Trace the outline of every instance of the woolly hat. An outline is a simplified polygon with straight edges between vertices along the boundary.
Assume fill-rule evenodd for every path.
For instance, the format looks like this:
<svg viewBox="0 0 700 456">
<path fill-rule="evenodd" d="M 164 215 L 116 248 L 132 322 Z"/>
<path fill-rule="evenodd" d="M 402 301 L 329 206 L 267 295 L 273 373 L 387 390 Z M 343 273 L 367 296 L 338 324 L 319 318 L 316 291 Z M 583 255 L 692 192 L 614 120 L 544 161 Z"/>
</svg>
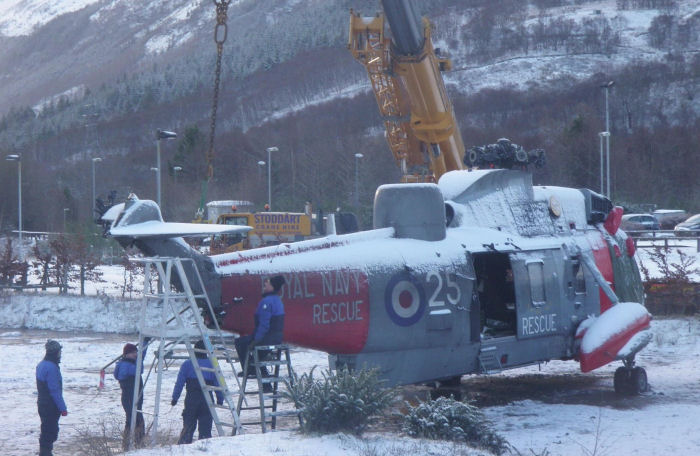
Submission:
<svg viewBox="0 0 700 456">
<path fill-rule="evenodd" d="M 281 275 L 277 275 L 269 279 L 272 286 L 275 292 L 279 292 L 279 291 L 286 282 L 284 277 Z"/>
<path fill-rule="evenodd" d="M 199 350 L 195 353 L 196 358 L 205 359 L 207 358 L 207 353 L 202 351 L 206 350 L 205 344 L 204 344 L 203 340 L 200 340 L 196 342 L 194 346 L 195 350 Z"/>
<path fill-rule="evenodd" d="M 136 345 L 129 343 L 128 343 L 124 345 L 123 350 L 123 356 L 125 356 L 128 354 L 133 353 L 138 351 Z"/>
<path fill-rule="evenodd" d="M 59 353 L 61 351 L 62 347 L 57 341 L 50 339 L 46 341 L 45 348 L 47 354 L 55 353 Z"/>
</svg>

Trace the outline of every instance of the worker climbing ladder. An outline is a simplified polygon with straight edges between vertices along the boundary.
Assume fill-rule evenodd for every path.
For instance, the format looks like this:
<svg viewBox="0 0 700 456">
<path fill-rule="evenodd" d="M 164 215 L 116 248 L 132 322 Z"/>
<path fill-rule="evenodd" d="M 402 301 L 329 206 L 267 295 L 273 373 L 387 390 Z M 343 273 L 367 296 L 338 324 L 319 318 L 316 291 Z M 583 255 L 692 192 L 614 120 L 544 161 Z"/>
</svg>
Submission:
<svg viewBox="0 0 700 456">
<path fill-rule="evenodd" d="M 300 411 L 296 409 L 279 410 L 280 400 L 288 398 L 280 388 L 280 382 L 289 393 L 294 385 L 294 378 L 289 351 L 289 347 L 285 344 L 269 345 L 254 346 L 252 353 L 248 356 L 243 369 L 244 373 L 255 371 L 255 377 L 244 375 L 240 390 L 236 412 L 240 417 L 242 411 L 251 410 L 259 410 L 259 421 L 250 421 L 241 423 L 247 425 L 261 425 L 263 433 L 267 432 L 268 425 L 273 431 L 276 427 L 278 417 L 297 416 L 301 425 Z M 257 404 L 243 405 L 247 396 L 257 396 Z M 248 380 L 255 378 L 257 382 L 252 390 L 248 389 Z M 286 376 L 281 371 L 281 367 L 286 367 Z M 272 373 L 262 374 L 272 368 Z"/>
<path fill-rule="evenodd" d="M 156 378 L 156 392 L 151 429 L 152 445 L 157 443 L 158 422 L 160 415 L 160 400 L 163 370 L 175 359 L 190 359 L 200 386 L 204 392 L 221 392 L 224 398 L 224 405 L 217 405 L 210 394 L 203 394 L 219 436 L 237 434 L 242 428 L 233 395 L 239 392 L 229 390 L 220 359 L 229 366 L 231 375 L 241 388 L 234 363 L 233 337 L 227 338 L 219 326 L 199 273 L 193 260 L 185 258 L 154 257 L 134 260 L 143 263 L 145 272 L 144 296 L 139 325 L 139 347 L 143 347 L 145 338 L 151 338 L 157 345 L 157 356 L 154 362 Z M 211 368 L 201 367 L 197 361 L 197 353 L 205 353 L 212 364 Z M 137 411 L 133 406 L 132 411 L 129 448 L 132 448 Z M 202 372 L 213 372 L 218 382 L 218 386 L 207 385 Z M 138 350 L 136 378 L 140 378 L 143 362 L 143 350 Z M 142 393 L 140 386 L 137 381 L 134 390 L 134 405 Z M 188 356 L 177 355 L 176 350 L 184 344 Z M 204 345 L 204 350 L 196 349 L 194 344 L 201 339 Z M 203 321 L 202 310 L 210 321 L 209 326 Z M 171 284 L 178 284 L 181 291 L 175 291 Z M 190 281 L 194 282 L 194 292 Z"/>
</svg>

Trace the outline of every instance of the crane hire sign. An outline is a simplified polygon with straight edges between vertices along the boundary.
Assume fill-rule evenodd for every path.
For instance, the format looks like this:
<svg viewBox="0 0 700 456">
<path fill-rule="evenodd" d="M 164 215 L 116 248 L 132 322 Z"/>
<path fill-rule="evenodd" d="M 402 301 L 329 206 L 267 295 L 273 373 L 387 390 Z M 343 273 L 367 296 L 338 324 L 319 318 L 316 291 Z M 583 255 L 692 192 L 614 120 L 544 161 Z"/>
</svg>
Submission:
<svg viewBox="0 0 700 456">
<path fill-rule="evenodd" d="M 296 235 L 309 236 L 311 233 L 311 228 L 310 217 L 302 213 L 263 212 L 252 214 L 253 218 L 250 225 L 257 234 Z"/>
</svg>

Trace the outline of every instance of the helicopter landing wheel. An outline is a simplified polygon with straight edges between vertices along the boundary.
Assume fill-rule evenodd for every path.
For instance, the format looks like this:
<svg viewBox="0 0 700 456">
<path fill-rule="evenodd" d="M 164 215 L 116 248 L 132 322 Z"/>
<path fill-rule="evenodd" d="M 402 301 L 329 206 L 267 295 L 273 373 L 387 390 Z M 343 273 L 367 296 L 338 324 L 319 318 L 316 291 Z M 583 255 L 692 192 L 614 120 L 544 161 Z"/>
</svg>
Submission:
<svg viewBox="0 0 700 456">
<path fill-rule="evenodd" d="M 631 384 L 630 393 L 636 395 L 640 394 L 648 390 L 648 384 L 647 375 L 645 369 L 638 367 L 634 367 L 631 372 Z"/>
<path fill-rule="evenodd" d="M 648 381 L 646 371 L 641 367 L 632 367 L 624 366 L 617 369 L 614 375 L 614 388 L 616 393 L 628 395 L 638 395 L 647 391 L 648 389 Z"/>
<path fill-rule="evenodd" d="M 631 369 L 626 367 L 620 367 L 615 371 L 614 378 L 614 389 L 617 394 L 629 394 L 631 382 Z"/>
</svg>

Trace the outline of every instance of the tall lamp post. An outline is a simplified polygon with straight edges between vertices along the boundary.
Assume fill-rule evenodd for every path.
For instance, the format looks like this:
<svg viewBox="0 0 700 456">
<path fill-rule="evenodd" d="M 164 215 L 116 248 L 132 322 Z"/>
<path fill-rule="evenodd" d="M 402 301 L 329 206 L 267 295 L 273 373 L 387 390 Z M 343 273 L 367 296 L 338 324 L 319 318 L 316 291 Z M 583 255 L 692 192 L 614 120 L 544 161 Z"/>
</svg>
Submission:
<svg viewBox="0 0 700 456">
<path fill-rule="evenodd" d="M 355 208 L 359 207 L 359 160 L 363 158 L 363 153 L 355 153 L 355 185 L 354 198 Z"/>
<path fill-rule="evenodd" d="M 66 233 L 67 215 L 67 214 L 70 209 L 68 208 L 63 208 L 63 233 Z"/>
<path fill-rule="evenodd" d="M 180 171 L 182 171 L 183 168 L 180 166 L 174 166 L 173 169 L 175 183 L 177 183 L 177 176 Z"/>
<path fill-rule="evenodd" d="M 258 178 L 261 179 L 262 177 L 262 172 L 263 168 L 266 164 L 266 162 L 261 160 L 257 162 L 259 174 L 258 173 Z"/>
<path fill-rule="evenodd" d="M 609 132 L 605 131 L 603 132 L 599 132 L 600 142 L 600 191 L 601 195 L 605 195 L 604 172 L 605 165 L 604 158 L 604 138 L 609 136 Z"/>
<path fill-rule="evenodd" d="M 21 262 L 24 259 L 23 254 L 22 231 L 22 207 L 21 184 L 21 156 L 16 154 L 6 155 L 6 160 L 11 161 L 17 161 L 18 167 L 18 222 L 19 244 L 19 258 Z"/>
<path fill-rule="evenodd" d="M 606 169 L 607 187 L 607 191 L 606 195 L 609 199 L 611 195 L 610 180 L 610 136 L 608 100 L 609 95 L 609 91 L 613 86 L 615 84 L 613 80 L 608 82 L 601 85 L 601 86 L 605 91 L 605 122 L 606 154 Z"/>
<path fill-rule="evenodd" d="M 157 203 L 160 209 L 161 207 L 161 152 L 161 140 L 166 139 L 173 139 L 177 137 L 177 135 L 175 132 L 162 130 L 158 129 L 156 132 L 157 148 L 157 168 L 156 172 L 157 186 Z"/>
<path fill-rule="evenodd" d="M 94 157 L 96 158 L 92 158 L 92 218 L 94 219 L 96 214 L 95 213 L 96 190 L 95 168 L 95 164 L 102 161 L 102 158 L 98 157 Z"/>
<path fill-rule="evenodd" d="M 267 148 L 268 158 L 268 163 L 267 161 L 268 169 L 268 204 L 271 210 L 272 206 L 271 195 L 271 152 L 277 152 L 278 148 L 274 146 L 273 147 L 269 147 Z"/>
</svg>

